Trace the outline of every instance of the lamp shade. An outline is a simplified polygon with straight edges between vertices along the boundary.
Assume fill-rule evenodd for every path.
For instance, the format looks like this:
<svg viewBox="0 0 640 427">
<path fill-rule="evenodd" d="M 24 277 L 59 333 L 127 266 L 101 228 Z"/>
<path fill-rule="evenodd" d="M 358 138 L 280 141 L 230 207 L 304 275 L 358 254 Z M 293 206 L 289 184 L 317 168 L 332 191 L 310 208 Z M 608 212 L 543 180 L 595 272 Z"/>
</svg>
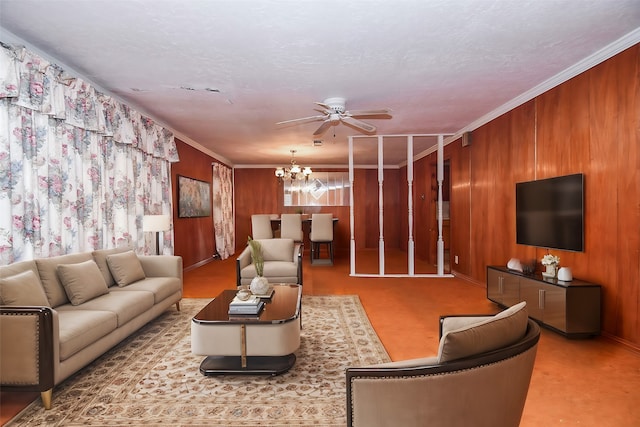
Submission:
<svg viewBox="0 0 640 427">
<path fill-rule="evenodd" d="M 170 215 L 145 215 L 143 218 L 143 231 L 164 231 L 170 229 Z"/>
</svg>

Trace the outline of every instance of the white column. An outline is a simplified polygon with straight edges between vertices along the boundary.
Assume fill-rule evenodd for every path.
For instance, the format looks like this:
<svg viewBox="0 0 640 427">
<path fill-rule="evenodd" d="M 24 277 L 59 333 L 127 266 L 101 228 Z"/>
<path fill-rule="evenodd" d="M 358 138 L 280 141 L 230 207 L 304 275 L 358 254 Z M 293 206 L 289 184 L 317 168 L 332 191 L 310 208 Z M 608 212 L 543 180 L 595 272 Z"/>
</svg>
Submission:
<svg viewBox="0 0 640 427">
<path fill-rule="evenodd" d="M 355 243 L 354 220 L 354 173 L 353 150 L 353 136 L 348 136 L 349 162 L 349 179 L 350 187 L 349 185 L 350 215 L 350 275 L 356 275 L 356 247 Z"/>
<path fill-rule="evenodd" d="M 384 203 L 383 192 L 384 170 L 383 147 L 383 137 L 378 135 L 378 173 L 379 195 L 379 275 L 385 275 L 384 231 L 383 229 L 384 221 Z"/>
<path fill-rule="evenodd" d="M 443 215 L 442 208 L 442 188 L 444 176 L 443 163 L 443 143 L 444 139 L 443 135 L 438 135 L 437 162 L 437 172 L 438 194 L 438 199 L 437 203 L 438 209 L 438 217 L 437 215 L 438 224 L 437 259 L 437 275 L 444 275 L 444 243 L 442 233 L 443 222 L 442 215 Z"/>
<path fill-rule="evenodd" d="M 413 214 L 414 216 L 413 207 L 413 135 L 409 135 L 407 141 L 407 172 L 408 194 L 408 273 L 410 275 L 415 275 L 415 244 L 413 236 Z"/>
</svg>

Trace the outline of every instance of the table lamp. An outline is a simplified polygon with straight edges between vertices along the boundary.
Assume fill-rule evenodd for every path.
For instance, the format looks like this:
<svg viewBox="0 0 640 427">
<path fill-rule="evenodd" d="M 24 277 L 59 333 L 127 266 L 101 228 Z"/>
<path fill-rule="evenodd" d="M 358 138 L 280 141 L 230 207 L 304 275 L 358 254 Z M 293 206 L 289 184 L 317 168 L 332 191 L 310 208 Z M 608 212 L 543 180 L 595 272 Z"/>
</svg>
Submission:
<svg viewBox="0 0 640 427">
<path fill-rule="evenodd" d="M 156 232 L 156 254 L 160 256 L 160 240 L 159 238 L 160 232 L 165 231 L 170 229 L 170 215 L 145 215 L 143 218 L 143 231 L 148 232 Z"/>
</svg>

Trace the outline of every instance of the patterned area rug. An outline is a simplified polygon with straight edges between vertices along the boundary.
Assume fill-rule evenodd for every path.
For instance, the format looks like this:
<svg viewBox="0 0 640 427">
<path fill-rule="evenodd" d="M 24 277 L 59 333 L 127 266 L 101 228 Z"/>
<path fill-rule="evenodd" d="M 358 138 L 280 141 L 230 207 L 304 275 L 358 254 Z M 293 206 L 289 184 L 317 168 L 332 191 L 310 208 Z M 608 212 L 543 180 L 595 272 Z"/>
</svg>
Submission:
<svg viewBox="0 0 640 427">
<path fill-rule="evenodd" d="M 210 300 L 202 299 L 184 299 L 181 304 L 182 311 L 169 310 L 77 374 L 54 389 L 53 408 L 45 412 L 39 400 L 33 403 L 11 422 L 11 426 L 116 426 L 129 425 L 218 426 L 344 426 L 346 422 L 346 396 L 345 371 L 346 367 L 385 362 L 390 360 L 371 325 L 357 296 L 303 296 L 303 324 L 300 349 L 296 352 L 297 360 L 291 371 L 279 376 L 238 376 L 204 377 L 198 370 L 203 357 L 192 355 L 190 347 L 190 319 Z"/>
</svg>

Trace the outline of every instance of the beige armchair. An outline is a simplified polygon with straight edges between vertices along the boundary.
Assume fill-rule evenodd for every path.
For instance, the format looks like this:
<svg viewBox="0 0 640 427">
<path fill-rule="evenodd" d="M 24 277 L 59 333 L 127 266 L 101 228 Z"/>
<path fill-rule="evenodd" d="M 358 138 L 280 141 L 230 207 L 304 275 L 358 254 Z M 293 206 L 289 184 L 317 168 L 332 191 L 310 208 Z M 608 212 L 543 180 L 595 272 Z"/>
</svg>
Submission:
<svg viewBox="0 0 640 427">
<path fill-rule="evenodd" d="M 301 285 L 303 284 L 302 256 L 302 246 L 291 239 L 275 238 L 271 239 L 253 239 L 260 243 L 264 260 L 264 267 L 263 276 L 267 278 L 270 283 L 295 283 Z M 251 250 L 248 245 L 239 256 L 236 261 L 237 279 L 237 286 L 245 285 L 249 285 L 251 281 L 256 275 L 256 270 L 251 258 Z"/>
<path fill-rule="evenodd" d="M 347 396 L 347 426 L 443 426 L 506 427 L 519 425 L 527 395 L 534 364 L 540 332 L 539 326 L 527 316 L 526 303 L 520 303 L 494 316 L 450 316 L 441 318 L 441 337 L 438 355 L 434 357 L 395 362 L 360 368 L 348 368 L 346 374 Z"/>
</svg>

